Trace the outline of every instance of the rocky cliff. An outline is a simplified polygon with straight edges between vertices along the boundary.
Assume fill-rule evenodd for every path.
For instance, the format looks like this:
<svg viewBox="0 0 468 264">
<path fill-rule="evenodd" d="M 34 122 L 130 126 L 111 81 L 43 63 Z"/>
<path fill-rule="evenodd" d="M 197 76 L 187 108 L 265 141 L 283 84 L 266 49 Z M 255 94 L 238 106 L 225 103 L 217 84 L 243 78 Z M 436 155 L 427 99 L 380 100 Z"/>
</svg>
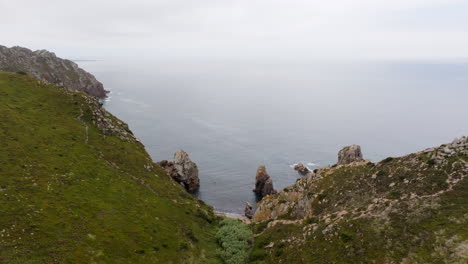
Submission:
<svg viewBox="0 0 468 264">
<path fill-rule="evenodd" d="M 297 180 L 295 184 L 287 187 L 275 194 L 264 197 L 258 204 L 253 219 L 257 235 L 252 258 L 257 263 L 468 263 L 468 137 L 463 137 L 446 144 L 402 157 L 388 158 L 376 163 L 362 160 L 362 154 L 354 147 L 340 153 L 341 164 L 325 167 Z M 342 158 L 346 156 L 354 159 Z"/>
<path fill-rule="evenodd" d="M 69 60 L 59 58 L 53 53 L 46 50 L 42 50 L 32 51 L 26 48 L 20 47 L 13 47 L 9 48 L 0 45 L 0 71 L 15 72 L 22 72 L 48 83 L 63 87 L 69 90 L 80 91 L 98 98 L 105 98 L 107 93 L 102 84 L 94 76 L 80 68 L 77 64 Z"/>
</svg>

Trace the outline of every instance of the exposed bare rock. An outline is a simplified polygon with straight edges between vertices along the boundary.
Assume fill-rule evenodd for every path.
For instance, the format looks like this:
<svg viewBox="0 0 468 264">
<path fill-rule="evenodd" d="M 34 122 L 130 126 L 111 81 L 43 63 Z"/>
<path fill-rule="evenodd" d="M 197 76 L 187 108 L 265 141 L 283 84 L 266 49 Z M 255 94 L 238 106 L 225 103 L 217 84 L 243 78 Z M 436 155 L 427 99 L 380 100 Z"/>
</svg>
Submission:
<svg viewBox="0 0 468 264">
<path fill-rule="evenodd" d="M 245 209 L 245 216 L 250 219 L 252 219 L 252 218 L 254 214 L 253 208 L 251 204 L 248 202 L 246 202 Z"/>
<path fill-rule="evenodd" d="M 94 125 L 105 135 L 113 135 L 118 137 L 122 140 L 127 141 L 140 141 L 135 138 L 132 132 L 129 128 L 127 124 L 123 122 L 116 118 L 106 110 L 102 107 L 102 103 L 95 97 L 87 95 L 74 93 L 73 96 L 82 96 L 85 101 L 90 108 L 91 114 L 91 119 Z M 79 107 L 83 110 L 83 106 Z"/>
<path fill-rule="evenodd" d="M 353 145 L 345 147 L 339 151 L 338 156 L 338 163 L 336 164 L 347 164 L 358 161 L 362 161 L 363 159 L 362 153 L 359 145 Z"/>
<path fill-rule="evenodd" d="M 156 164 L 164 169 L 168 174 L 172 178 L 179 183 L 183 184 L 183 186 L 189 191 L 193 191 L 200 187 L 199 186 L 198 167 L 194 162 L 190 160 L 189 156 L 186 152 L 182 150 L 177 150 L 174 155 L 174 161 L 170 161 L 164 160 L 157 163 Z"/>
<path fill-rule="evenodd" d="M 262 196 L 262 197 L 267 195 L 276 193 L 276 192 L 273 187 L 272 179 L 271 178 L 268 174 L 266 170 L 266 167 L 262 165 L 257 169 L 256 178 L 256 182 L 254 192 Z"/>
<path fill-rule="evenodd" d="M 58 58 L 54 53 L 44 50 L 32 51 L 26 48 L 18 47 L 13 47 L 9 48 L 0 45 L 0 71 L 17 72 L 23 72 L 31 76 L 47 83 L 53 84 L 71 90 L 83 92 L 98 98 L 105 98 L 107 93 L 102 84 L 91 74 L 78 67 L 77 64 L 69 60 Z"/>
<path fill-rule="evenodd" d="M 294 170 L 298 171 L 300 174 L 305 175 L 310 172 L 308 168 L 303 165 L 302 163 L 298 163 L 294 166 Z"/>
</svg>

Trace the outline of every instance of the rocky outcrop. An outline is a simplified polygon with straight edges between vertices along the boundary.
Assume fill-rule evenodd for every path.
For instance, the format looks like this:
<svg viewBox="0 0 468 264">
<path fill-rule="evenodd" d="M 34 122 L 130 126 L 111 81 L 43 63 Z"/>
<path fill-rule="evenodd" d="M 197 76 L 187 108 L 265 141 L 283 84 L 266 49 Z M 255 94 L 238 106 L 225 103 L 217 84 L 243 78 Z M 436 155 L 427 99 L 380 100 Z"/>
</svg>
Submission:
<svg viewBox="0 0 468 264">
<path fill-rule="evenodd" d="M 341 153 L 353 153 L 345 156 L 350 163 L 325 167 L 317 169 L 315 174 L 310 174 L 297 180 L 295 184 L 287 187 L 275 194 L 264 198 L 258 203 L 252 222 L 259 222 L 271 219 L 280 219 L 284 217 L 298 220 L 313 217 L 320 217 L 325 221 L 331 215 L 346 212 L 346 214 L 355 214 L 354 217 L 363 217 L 364 212 L 360 212 L 357 208 L 360 206 L 373 211 L 369 215 L 377 214 L 381 217 L 387 217 L 391 211 L 388 204 L 396 206 L 397 197 L 405 197 L 411 200 L 427 200 L 434 199 L 450 191 L 468 175 L 468 137 L 461 137 L 450 143 L 398 158 L 387 158 L 378 163 L 362 160 L 358 146 L 345 148 Z M 427 175 L 432 175 L 432 180 L 426 180 Z M 436 180 L 441 183 L 435 187 L 434 182 Z"/>
<path fill-rule="evenodd" d="M 297 163 L 294 167 L 294 170 L 298 171 L 300 174 L 305 175 L 311 171 L 301 163 Z"/>
<path fill-rule="evenodd" d="M 343 164 L 348 164 L 353 162 L 362 161 L 363 159 L 361 149 L 359 145 L 353 145 L 345 147 L 339 151 L 338 156 L 338 165 Z"/>
<path fill-rule="evenodd" d="M 164 160 L 157 163 L 156 164 L 164 169 L 168 174 L 172 178 L 176 181 L 181 184 L 189 191 L 193 191 L 199 188 L 199 183 L 198 168 L 196 164 L 191 160 L 186 152 L 182 150 L 177 150 L 174 155 L 174 161 L 170 161 Z"/>
<path fill-rule="evenodd" d="M 253 191 L 262 197 L 272 194 L 276 193 L 275 189 L 274 191 L 273 183 L 271 178 L 268 174 L 266 170 L 266 167 L 262 165 L 257 169 L 256 178 L 255 188 Z"/>
<path fill-rule="evenodd" d="M 133 134 L 126 123 L 123 122 L 116 118 L 106 110 L 102 106 L 102 105 L 97 98 L 92 96 L 70 92 L 65 90 L 68 93 L 72 94 L 73 97 L 81 96 L 85 101 L 87 106 L 89 106 L 89 111 L 91 111 L 91 120 L 94 125 L 105 135 L 112 135 L 116 136 L 122 140 L 127 141 L 139 141 Z M 81 120 L 84 113 L 84 106 L 80 105 L 81 112 L 79 118 Z"/>
<path fill-rule="evenodd" d="M 463 238 L 467 233 L 465 227 L 468 223 L 468 137 L 461 137 L 450 143 L 401 157 L 390 157 L 376 163 L 359 159 L 359 152 L 354 147 L 353 155 L 345 155 L 358 158 L 347 159 L 348 164 L 338 164 L 317 169 L 315 173 L 299 178 L 296 183 L 283 189 L 276 194 L 265 197 L 258 203 L 252 220 L 253 226 L 267 226 L 254 234 L 257 240 L 270 242 L 271 247 L 259 246 L 254 245 L 254 250 L 260 249 L 268 251 L 265 263 L 353 263 L 375 262 L 377 258 L 384 263 L 468 263 L 468 243 Z M 289 230 L 279 235 L 278 230 Z M 302 252 L 295 256 L 294 252 Z"/>
<path fill-rule="evenodd" d="M 428 162 L 436 164 L 443 164 L 446 159 L 460 154 L 464 155 L 468 155 L 468 137 L 464 136 L 451 141 L 451 143 L 442 145 L 438 148 L 429 148 L 421 152 L 423 153 L 428 153 L 430 158 Z"/>
<path fill-rule="evenodd" d="M 44 50 L 32 51 L 26 48 L 18 47 L 13 47 L 9 48 L 0 45 L 0 71 L 15 72 L 23 72 L 39 80 L 71 90 L 83 92 L 98 98 L 105 98 L 107 93 L 102 84 L 94 76 L 80 68 L 77 64 L 69 60 L 58 58 L 54 53 Z"/>
<path fill-rule="evenodd" d="M 246 202 L 244 213 L 247 218 L 252 219 L 253 215 L 254 215 L 254 211 L 252 205 L 248 202 Z"/>
</svg>

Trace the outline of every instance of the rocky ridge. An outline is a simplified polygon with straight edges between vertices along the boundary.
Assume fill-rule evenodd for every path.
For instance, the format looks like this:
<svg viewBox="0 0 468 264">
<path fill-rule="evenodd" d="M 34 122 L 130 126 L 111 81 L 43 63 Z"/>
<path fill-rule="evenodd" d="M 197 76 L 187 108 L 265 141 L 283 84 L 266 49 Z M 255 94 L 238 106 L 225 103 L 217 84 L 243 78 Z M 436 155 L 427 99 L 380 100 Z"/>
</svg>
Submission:
<svg viewBox="0 0 468 264">
<path fill-rule="evenodd" d="M 98 98 L 105 98 L 107 93 L 102 84 L 91 74 L 80 68 L 75 62 L 68 60 L 59 58 L 53 53 L 46 50 L 40 50 L 32 51 L 26 48 L 16 46 L 10 48 L 0 45 L 0 71 L 13 72 L 22 72 L 47 83 L 56 85 L 70 90 L 83 92 Z"/>
<path fill-rule="evenodd" d="M 81 96 L 84 100 L 86 104 L 87 108 L 90 112 L 91 122 L 100 130 L 102 134 L 108 136 L 113 135 L 118 137 L 122 140 L 127 141 L 140 141 L 136 138 L 135 138 L 132 132 L 129 128 L 127 124 L 121 121 L 115 117 L 102 107 L 102 103 L 100 103 L 98 99 L 94 97 L 85 95 L 80 95 L 76 93 L 70 93 L 70 95 L 75 96 Z M 81 114 L 79 117 L 81 120 L 84 114 L 83 110 L 84 105 L 80 105 Z"/>
<path fill-rule="evenodd" d="M 377 163 L 362 160 L 362 155 L 353 155 L 358 161 L 325 167 L 297 180 L 295 184 L 287 187 L 275 194 L 267 196 L 259 202 L 252 221 L 257 225 L 267 227 L 257 234 L 256 249 L 270 253 L 263 264 L 273 260 L 277 263 L 331 263 L 335 262 L 352 263 L 371 261 L 377 263 L 433 263 L 438 259 L 443 259 L 447 263 L 466 263 L 468 259 L 468 231 L 465 227 L 468 223 L 468 192 L 468 137 L 461 137 L 450 143 L 401 157 L 389 157 Z M 264 247 L 269 242 L 271 247 Z"/>
</svg>

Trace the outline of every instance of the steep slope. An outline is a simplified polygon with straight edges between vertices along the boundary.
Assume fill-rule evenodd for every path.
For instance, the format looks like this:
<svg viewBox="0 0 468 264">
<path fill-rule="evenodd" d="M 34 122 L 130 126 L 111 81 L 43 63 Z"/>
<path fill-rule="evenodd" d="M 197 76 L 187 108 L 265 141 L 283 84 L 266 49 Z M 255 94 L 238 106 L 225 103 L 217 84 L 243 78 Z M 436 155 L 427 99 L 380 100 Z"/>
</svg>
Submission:
<svg viewBox="0 0 468 264">
<path fill-rule="evenodd" d="M 468 263 L 468 138 L 463 137 L 448 144 L 399 158 L 388 158 L 376 164 L 364 160 L 347 165 L 336 165 L 320 169 L 315 173 L 299 179 L 294 185 L 287 187 L 278 193 L 264 198 L 258 205 L 253 220 L 256 239 L 251 259 L 254 263 Z"/>
<path fill-rule="evenodd" d="M 9 48 L 0 45 L 0 71 L 15 72 L 23 72 L 45 82 L 57 85 L 75 91 L 81 91 L 99 98 L 105 98 L 107 92 L 103 87 L 102 83 L 96 80 L 94 76 L 80 68 L 72 61 L 59 58 L 53 53 L 46 50 L 42 50 L 32 51 L 26 48 L 20 47 L 13 47 Z"/>
<path fill-rule="evenodd" d="M 125 124 L 101 108 L 97 100 L 90 96 L 49 85 L 27 76 L 9 73 L 0 73 L 0 263 L 219 263 L 214 254 L 216 247 L 215 237 L 217 221 L 210 207 L 195 199 L 180 186 L 170 179 L 162 169 L 156 167 L 142 145 L 131 133 Z"/>
</svg>

